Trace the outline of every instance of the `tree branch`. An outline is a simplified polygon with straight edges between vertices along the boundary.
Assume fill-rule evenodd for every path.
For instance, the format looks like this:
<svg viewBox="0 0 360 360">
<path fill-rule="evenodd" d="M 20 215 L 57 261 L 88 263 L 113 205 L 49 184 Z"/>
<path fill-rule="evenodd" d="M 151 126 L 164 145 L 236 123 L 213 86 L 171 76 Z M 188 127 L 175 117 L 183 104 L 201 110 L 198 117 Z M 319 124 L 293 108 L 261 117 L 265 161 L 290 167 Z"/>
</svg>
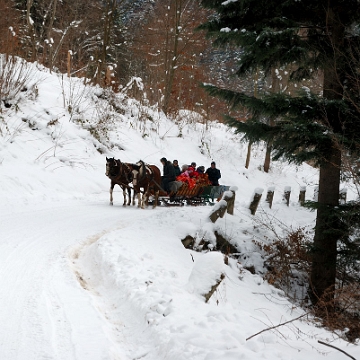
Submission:
<svg viewBox="0 0 360 360">
<path fill-rule="evenodd" d="M 247 338 L 246 337 L 246 341 L 250 340 L 252 338 L 266 331 L 271 330 L 272 330 L 279 327 L 295 321 L 309 314 L 307 313 L 304 314 L 298 317 L 291 320 L 287 321 L 283 323 L 278 324 L 278 325 L 267 328 Z"/>
<path fill-rule="evenodd" d="M 332 345 L 326 343 L 322 341 L 318 340 L 318 343 L 322 344 L 329 347 L 333 348 L 343 353 L 349 357 L 354 360 L 356 360 L 355 358 L 344 351 Z"/>
</svg>

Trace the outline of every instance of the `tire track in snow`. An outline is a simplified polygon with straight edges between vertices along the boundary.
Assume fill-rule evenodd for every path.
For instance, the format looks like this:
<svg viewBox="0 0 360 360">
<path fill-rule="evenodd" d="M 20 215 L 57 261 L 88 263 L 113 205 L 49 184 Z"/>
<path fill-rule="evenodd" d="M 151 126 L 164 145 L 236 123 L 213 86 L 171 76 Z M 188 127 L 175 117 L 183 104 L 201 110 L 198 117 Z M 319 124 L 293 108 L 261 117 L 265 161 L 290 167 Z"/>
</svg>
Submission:
<svg viewBox="0 0 360 360">
<path fill-rule="evenodd" d="M 99 234 L 106 229 L 116 228 L 119 223 L 120 211 L 123 218 L 131 218 L 134 214 L 133 210 L 122 211 L 120 207 L 111 207 L 102 199 L 98 202 L 91 202 L 67 200 L 51 203 L 22 205 L 12 204 L 11 208 L 0 205 L 0 300 L 1 304 L 0 311 L 0 359 L 13 360 L 40 360 L 44 359 L 89 360 L 117 359 L 116 353 L 109 352 L 109 346 L 111 342 L 103 328 L 103 320 L 92 304 L 88 296 L 79 285 L 69 265 L 68 249 L 93 234 Z"/>
<path fill-rule="evenodd" d="M 108 325 L 108 333 L 113 342 L 114 351 L 121 360 L 138 360 L 142 359 L 151 360 L 158 360 L 157 356 L 153 356 L 154 349 L 145 344 L 151 344 L 151 335 L 147 333 L 143 323 L 138 321 L 133 315 L 132 305 L 126 301 L 121 303 L 117 302 L 116 300 L 118 290 L 115 283 L 113 289 L 107 288 L 94 279 L 100 277 L 95 272 L 95 266 L 98 272 L 101 272 L 101 264 L 89 263 L 89 258 L 86 256 L 92 246 L 96 246 L 96 242 L 111 231 L 106 231 L 90 237 L 83 243 L 71 249 L 69 253 L 71 260 L 73 270 L 81 287 L 87 291 L 91 295 L 94 305 L 102 315 L 103 319 Z M 148 215 L 142 212 L 139 216 L 132 217 L 131 221 L 126 221 L 115 230 L 120 230 Z"/>
</svg>

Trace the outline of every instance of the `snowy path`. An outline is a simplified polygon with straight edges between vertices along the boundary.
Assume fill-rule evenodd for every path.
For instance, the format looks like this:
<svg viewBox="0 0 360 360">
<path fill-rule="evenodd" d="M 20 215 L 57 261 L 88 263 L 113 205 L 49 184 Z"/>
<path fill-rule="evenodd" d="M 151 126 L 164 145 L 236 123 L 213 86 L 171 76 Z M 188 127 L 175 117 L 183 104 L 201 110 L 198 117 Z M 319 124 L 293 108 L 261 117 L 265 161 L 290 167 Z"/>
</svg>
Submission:
<svg viewBox="0 0 360 360">
<path fill-rule="evenodd" d="M 141 212 L 136 209 L 124 209 L 119 206 L 110 207 L 102 201 L 63 201 L 38 205 L 18 205 L 0 207 L 0 320 L 2 324 L 0 328 L 0 359 L 15 360 L 65 359 L 72 360 L 127 359 L 122 349 L 123 336 L 117 339 L 112 334 L 103 314 L 95 305 L 91 291 L 84 291 L 76 277 L 72 268 L 69 255 L 74 247 L 94 241 L 106 231 L 118 228 L 135 218 L 146 216 L 146 212 Z"/>
</svg>

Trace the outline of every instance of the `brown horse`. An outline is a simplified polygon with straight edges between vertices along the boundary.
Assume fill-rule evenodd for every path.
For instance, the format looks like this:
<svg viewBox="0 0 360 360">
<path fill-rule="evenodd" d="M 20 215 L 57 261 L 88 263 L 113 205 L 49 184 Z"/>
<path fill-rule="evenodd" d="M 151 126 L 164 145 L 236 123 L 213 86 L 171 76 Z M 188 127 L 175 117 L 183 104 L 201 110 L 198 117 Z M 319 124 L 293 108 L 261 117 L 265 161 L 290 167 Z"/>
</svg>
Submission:
<svg viewBox="0 0 360 360">
<path fill-rule="evenodd" d="M 149 196 L 151 195 L 155 197 L 154 203 L 153 207 L 155 208 L 157 204 L 158 199 L 159 191 L 162 190 L 161 185 L 161 174 L 160 170 L 157 166 L 153 165 L 149 165 L 140 160 L 137 164 L 132 164 L 132 168 L 133 180 L 132 182 L 134 191 L 134 198 L 136 193 L 138 196 L 138 206 L 142 208 L 148 205 Z M 141 191 L 143 194 L 142 198 L 141 196 Z M 142 187 L 143 191 L 140 190 Z"/>
<path fill-rule="evenodd" d="M 106 158 L 106 171 L 105 175 L 110 178 L 111 182 L 110 191 L 110 204 L 113 205 L 113 190 L 115 185 L 118 184 L 123 191 L 124 201 L 123 206 L 130 205 L 131 201 L 131 187 L 128 185 L 133 181 L 132 168 L 127 163 L 123 163 L 119 160 L 115 160 L 114 158 Z M 127 189 L 129 199 L 126 205 L 126 191 Z M 134 198 L 133 203 L 134 205 Z"/>
</svg>

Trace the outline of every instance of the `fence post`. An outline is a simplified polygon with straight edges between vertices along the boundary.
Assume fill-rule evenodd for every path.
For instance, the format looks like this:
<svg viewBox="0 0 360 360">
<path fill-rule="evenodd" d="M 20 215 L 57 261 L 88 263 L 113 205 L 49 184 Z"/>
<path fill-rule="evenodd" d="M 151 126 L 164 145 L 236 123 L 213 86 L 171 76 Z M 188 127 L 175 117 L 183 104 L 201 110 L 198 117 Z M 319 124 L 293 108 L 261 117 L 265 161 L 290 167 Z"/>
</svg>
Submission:
<svg viewBox="0 0 360 360">
<path fill-rule="evenodd" d="M 300 186 L 299 201 L 300 205 L 303 206 L 305 201 L 306 187 L 307 186 Z"/>
<path fill-rule="evenodd" d="M 274 187 L 269 187 L 267 191 L 266 201 L 265 199 L 265 201 L 269 204 L 269 208 L 272 208 L 272 204 L 274 195 Z"/>
<path fill-rule="evenodd" d="M 254 192 L 253 200 L 252 201 L 249 208 L 251 210 L 251 214 L 254 215 L 255 215 L 256 211 L 262 195 L 263 189 L 261 188 L 256 188 Z"/>
<path fill-rule="evenodd" d="M 215 223 L 218 218 L 222 218 L 226 212 L 231 215 L 233 215 L 234 211 L 235 195 L 237 190 L 237 186 L 231 186 L 229 190 L 224 192 L 221 199 L 213 208 L 210 214 L 209 215 L 211 222 Z"/>
<path fill-rule="evenodd" d="M 228 191 L 231 192 L 232 195 L 230 196 L 223 196 L 223 199 L 227 201 L 227 213 L 231 215 L 235 214 L 234 213 L 235 195 L 235 190 L 231 189 Z M 227 194 L 229 194 L 228 192 Z"/>
<path fill-rule="evenodd" d="M 216 204 L 211 212 L 209 217 L 212 223 L 215 223 L 218 218 L 223 218 L 227 208 L 227 202 L 222 200 Z"/>
<path fill-rule="evenodd" d="M 285 186 L 284 191 L 283 199 L 287 206 L 289 206 L 289 203 L 291 191 L 291 187 L 289 186 Z"/>
<path fill-rule="evenodd" d="M 340 190 L 339 195 L 339 204 L 343 205 L 344 204 L 346 203 L 347 191 L 347 190 L 348 189 L 344 188 Z"/>
</svg>

